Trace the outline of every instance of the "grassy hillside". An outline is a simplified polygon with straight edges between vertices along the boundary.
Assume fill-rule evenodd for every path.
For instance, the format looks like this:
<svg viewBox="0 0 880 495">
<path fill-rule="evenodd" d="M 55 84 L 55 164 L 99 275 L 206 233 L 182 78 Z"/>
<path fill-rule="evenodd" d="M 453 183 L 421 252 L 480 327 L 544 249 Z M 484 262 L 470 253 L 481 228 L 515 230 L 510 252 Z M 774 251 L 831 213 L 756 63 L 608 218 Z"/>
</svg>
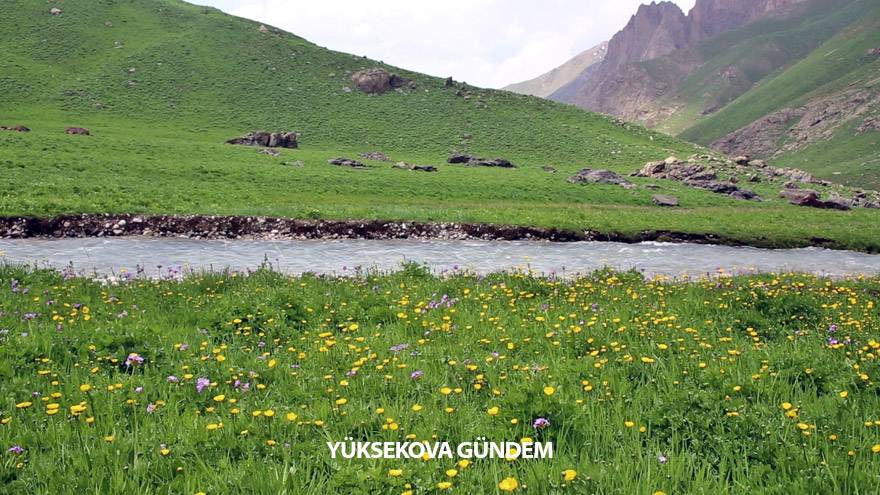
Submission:
<svg viewBox="0 0 880 495">
<path fill-rule="evenodd" d="M 606 168 L 628 174 L 650 160 L 696 152 L 693 144 L 543 99 L 463 86 L 444 87 L 444 80 L 385 66 L 417 83 L 415 88 L 370 96 L 352 88 L 349 73 L 381 63 L 321 48 L 288 33 L 260 31 L 259 24 L 174 0 L 137 0 L 82 3 L 16 0 L 0 3 L 0 53 L 0 125 L 25 124 L 33 133 L 0 132 L 0 215 L 50 215 L 85 212 L 177 213 L 284 216 L 301 218 L 368 219 L 487 222 L 633 233 L 645 230 L 670 230 L 699 234 L 712 233 L 760 245 L 789 246 L 831 239 L 835 246 L 877 250 L 880 227 L 874 211 L 820 212 L 793 207 L 775 198 L 773 186 L 757 185 L 758 192 L 770 202 L 743 202 L 665 181 L 633 180 L 638 184 L 657 183 L 659 190 L 569 185 L 565 179 L 581 167 Z M 301 131 L 301 150 L 284 150 L 278 158 L 258 154 L 254 148 L 226 146 L 224 140 L 255 128 Z M 328 166 L 327 159 L 376 150 L 386 152 L 392 159 L 441 167 L 436 175 L 390 169 L 389 163 L 369 162 L 367 171 Z M 521 166 L 513 171 L 445 165 L 445 159 L 452 150 L 508 158 Z M 671 211 L 650 205 L 654 192 L 677 194 L 683 207 Z M 91 137 L 64 135 L 65 126 L 85 126 L 92 131 Z M 543 172 L 543 165 L 556 166 L 558 174 Z M 55 17 L 48 10 L 57 5 L 63 12 Z"/>
<path fill-rule="evenodd" d="M 298 130 L 303 133 L 304 148 L 371 146 L 396 150 L 445 153 L 457 148 L 468 148 L 478 152 L 502 152 L 552 159 L 596 159 L 624 146 L 635 155 L 656 153 L 662 146 L 682 148 L 682 144 L 655 135 L 661 142 L 649 142 L 650 132 L 620 129 L 606 119 L 541 100 L 502 92 L 465 88 L 466 97 L 454 95 L 459 88 L 443 88 L 443 80 L 384 66 L 416 82 L 417 89 L 374 96 L 346 90 L 352 72 L 382 64 L 361 57 L 329 51 L 285 32 L 260 33 L 259 24 L 174 0 L 132 0 L 113 2 L 57 3 L 64 13 L 55 17 L 48 12 L 55 3 L 38 0 L 12 0 L 0 4 L 0 20 L 4 33 L 0 47 L 5 56 L 0 61 L 0 113 L 4 119 L 40 119 L 88 126 L 115 125 L 126 119 L 174 133 L 206 133 L 207 139 L 220 139 L 254 128 Z"/>
</svg>

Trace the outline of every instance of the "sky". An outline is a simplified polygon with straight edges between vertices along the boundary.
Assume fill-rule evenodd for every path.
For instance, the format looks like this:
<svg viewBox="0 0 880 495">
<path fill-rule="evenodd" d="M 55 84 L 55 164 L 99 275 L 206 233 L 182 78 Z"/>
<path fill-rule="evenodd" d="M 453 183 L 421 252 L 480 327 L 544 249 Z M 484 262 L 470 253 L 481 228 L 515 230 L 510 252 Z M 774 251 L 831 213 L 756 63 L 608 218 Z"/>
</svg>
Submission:
<svg viewBox="0 0 880 495">
<path fill-rule="evenodd" d="M 642 0 L 382 0 L 374 2 L 352 0 L 189 0 L 195 3 L 214 6 L 230 14 L 255 20 L 291 32 L 319 45 L 335 50 L 365 56 L 399 67 L 440 77 L 452 76 L 456 80 L 483 87 L 496 88 L 535 77 L 561 64 L 578 53 L 608 39 L 625 25 Z M 673 0 L 687 13 L 696 0 Z"/>
</svg>

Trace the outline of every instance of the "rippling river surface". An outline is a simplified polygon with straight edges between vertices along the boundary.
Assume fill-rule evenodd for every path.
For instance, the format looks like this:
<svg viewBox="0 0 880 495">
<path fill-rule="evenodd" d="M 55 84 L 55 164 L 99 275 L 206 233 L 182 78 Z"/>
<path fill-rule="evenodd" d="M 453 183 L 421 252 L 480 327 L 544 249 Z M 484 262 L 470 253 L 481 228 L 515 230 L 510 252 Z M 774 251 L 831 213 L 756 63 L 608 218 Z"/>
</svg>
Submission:
<svg viewBox="0 0 880 495">
<path fill-rule="evenodd" d="M 117 274 L 141 270 L 152 277 L 187 271 L 255 269 L 265 262 L 277 270 L 296 274 L 305 272 L 349 274 L 359 269 L 397 270 L 402 262 L 409 261 L 425 264 L 437 272 L 467 269 L 482 273 L 529 268 L 536 272 L 561 275 L 588 272 L 599 268 L 636 269 L 649 275 L 698 276 L 706 274 L 756 272 L 804 272 L 835 276 L 880 273 L 880 255 L 812 248 L 781 250 L 691 244 L 655 243 L 629 244 L 606 242 L 483 241 L 472 240 L 211 240 L 147 237 L 36 239 L 0 240 L 1 262 L 63 268 L 71 264 L 79 273 Z"/>
</svg>

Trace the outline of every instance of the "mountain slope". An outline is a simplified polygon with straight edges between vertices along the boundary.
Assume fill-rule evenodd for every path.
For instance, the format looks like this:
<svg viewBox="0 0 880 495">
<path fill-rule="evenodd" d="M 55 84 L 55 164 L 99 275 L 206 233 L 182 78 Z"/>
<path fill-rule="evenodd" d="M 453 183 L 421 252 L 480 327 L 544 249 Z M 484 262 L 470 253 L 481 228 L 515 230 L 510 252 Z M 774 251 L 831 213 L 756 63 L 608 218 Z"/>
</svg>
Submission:
<svg viewBox="0 0 880 495">
<path fill-rule="evenodd" d="M 674 92 L 680 82 L 692 71 L 702 66 L 706 59 L 700 51 L 690 50 L 697 44 L 762 19 L 774 19 L 786 17 L 803 10 L 807 0 L 699 0 L 689 14 L 685 15 L 676 4 L 666 1 L 642 5 L 624 28 L 611 38 L 607 57 L 589 79 L 582 78 L 579 87 L 564 94 L 551 95 L 551 99 L 568 102 L 584 108 L 613 114 L 631 120 L 637 120 L 652 124 L 668 116 L 669 111 L 660 111 L 653 115 L 649 107 L 656 101 Z"/>
<path fill-rule="evenodd" d="M 684 28 L 678 22 L 673 30 L 661 23 L 651 22 L 647 12 L 662 9 L 667 17 L 676 18 L 675 6 L 658 4 L 642 8 L 616 38 L 638 56 L 621 49 L 615 52 L 613 39 L 607 59 L 599 66 L 581 75 L 575 88 L 570 84 L 549 97 L 645 124 L 725 152 L 772 159 L 780 164 L 805 168 L 826 177 L 872 187 L 880 187 L 874 133 L 862 124 L 876 106 L 877 91 L 870 74 L 877 72 L 876 56 L 865 55 L 873 48 L 880 47 L 880 33 L 876 20 L 880 12 L 880 0 L 781 2 L 758 0 L 699 0 L 689 15 Z M 687 40 L 683 48 L 673 49 L 669 43 L 662 44 L 664 55 L 656 57 L 644 50 L 645 40 L 671 37 Z M 818 115 L 824 123 L 823 132 L 814 132 L 810 119 Z M 834 118 L 821 117 L 829 108 L 841 115 Z M 821 141 L 822 152 L 806 150 Z M 845 87 L 854 83 L 860 90 Z"/>
<path fill-rule="evenodd" d="M 608 42 L 603 42 L 598 45 L 585 50 L 556 68 L 535 78 L 506 86 L 501 89 L 523 94 L 542 97 L 546 97 L 553 93 L 576 78 L 588 68 L 599 63 L 604 59 L 607 49 Z"/>
<path fill-rule="evenodd" d="M 745 153 L 772 160 L 777 165 L 803 168 L 822 176 L 864 187 L 880 188 L 880 127 L 877 122 L 880 115 L 880 42 L 880 5 L 872 10 L 861 11 L 857 20 L 795 64 L 765 80 L 712 115 L 703 119 L 683 132 L 682 136 L 732 153 Z"/>
</svg>

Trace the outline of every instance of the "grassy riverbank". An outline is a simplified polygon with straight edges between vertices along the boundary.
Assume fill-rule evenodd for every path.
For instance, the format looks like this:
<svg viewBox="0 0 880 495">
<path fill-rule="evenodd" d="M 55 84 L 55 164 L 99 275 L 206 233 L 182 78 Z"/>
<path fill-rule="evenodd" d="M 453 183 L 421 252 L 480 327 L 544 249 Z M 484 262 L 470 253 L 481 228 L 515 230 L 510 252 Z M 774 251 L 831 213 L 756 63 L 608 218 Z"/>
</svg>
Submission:
<svg viewBox="0 0 880 495">
<path fill-rule="evenodd" d="M 465 493 L 492 493 L 516 486 L 515 493 L 852 493 L 873 491 L 880 468 L 880 434 L 878 279 L 830 281 L 801 275 L 743 277 L 686 282 L 645 281 L 637 275 L 602 272 L 570 282 L 516 275 L 434 277 L 412 266 L 399 273 L 350 277 L 289 277 L 262 270 L 248 276 L 218 274 L 163 281 L 134 280 L 114 285 L 42 271 L 0 268 L 0 482 L 7 493 L 337 493 L 433 493 L 443 489 Z M 478 435 L 496 441 L 530 439 L 556 442 L 553 460 L 386 460 L 332 460 L 324 442 L 344 439 L 472 441 Z M 537 418 L 549 420 L 549 426 L 534 428 Z"/>
<path fill-rule="evenodd" d="M 31 134 L 0 133 L 0 160 L 5 170 L 0 176 L 0 216 L 49 216 L 73 213 L 199 214 L 208 215 L 258 215 L 310 219 L 349 219 L 481 223 L 556 228 L 580 232 L 587 230 L 631 236 L 647 230 L 713 235 L 747 244 L 769 247 L 820 245 L 865 251 L 880 251 L 880 224 L 877 210 L 830 211 L 791 206 L 777 196 L 780 184 L 749 183 L 766 201 L 741 201 L 671 181 L 631 178 L 638 185 L 655 184 L 659 189 L 638 188 L 629 190 L 614 185 L 573 185 L 565 180 L 583 166 L 607 168 L 628 175 L 647 161 L 687 149 L 650 150 L 634 145 L 618 144 L 585 161 L 570 158 L 540 158 L 532 151 L 504 155 L 521 166 L 517 169 L 485 169 L 445 164 L 446 152 L 385 151 L 391 159 L 438 166 L 439 173 L 426 173 L 392 169 L 390 163 L 365 160 L 369 169 L 355 170 L 328 165 L 327 160 L 337 156 L 354 157 L 371 148 L 282 150 L 280 158 L 262 155 L 252 148 L 223 145 L 223 138 L 233 135 L 233 131 L 202 135 L 141 127 L 121 129 L 108 120 L 101 125 L 90 125 L 94 136 L 64 136 L 59 124 L 37 122 Z M 651 205 L 651 195 L 658 193 L 674 194 L 681 200 L 681 208 L 668 209 Z M 540 167 L 551 163 L 559 172 L 547 173 Z"/>
</svg>

